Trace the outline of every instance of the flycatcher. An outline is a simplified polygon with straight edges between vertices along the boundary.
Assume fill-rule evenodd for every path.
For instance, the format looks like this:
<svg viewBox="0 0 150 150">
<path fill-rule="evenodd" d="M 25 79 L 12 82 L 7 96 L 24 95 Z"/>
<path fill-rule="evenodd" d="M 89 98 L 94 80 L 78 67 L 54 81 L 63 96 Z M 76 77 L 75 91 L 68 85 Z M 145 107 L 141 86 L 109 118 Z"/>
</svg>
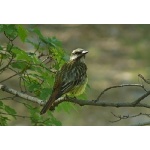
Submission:
<svg viewBox="0 0 150 150">
<path fill-rule="evenodd" d="M 78 49 L 73 50 L 70 57 L 70 60 L 62 66 L 62 68 L 56 73 L 54 86 L 53 87 L 52 93 L 49 99 L 43 108 L 40 113 L 41 115 L 45 113 L 51 107 L 55 100 L 56 100 L 62 96 L 64 95 L 73 96 L 77 96 L 81 94 L 85 91 L 86 83 L 87 85 L 88 80 L 86 72 L 87 71 L 87 67 L 85 63 L 85 55 L 89 52 L 85 50 L 80 48 L 76 48 Z"/>
</svg>

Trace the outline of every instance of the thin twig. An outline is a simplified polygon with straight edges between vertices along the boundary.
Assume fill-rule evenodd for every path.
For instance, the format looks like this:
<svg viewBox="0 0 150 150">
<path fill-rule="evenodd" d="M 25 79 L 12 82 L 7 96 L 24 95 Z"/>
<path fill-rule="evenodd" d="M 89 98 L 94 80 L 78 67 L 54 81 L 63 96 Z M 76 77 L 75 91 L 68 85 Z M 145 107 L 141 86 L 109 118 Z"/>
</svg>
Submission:
<svg viewBox="0 0 150 150">
<path fill-rule="evenodd" d="M 12 96 L 10 97 L 11 96 L 8 97 L 0 98 L 0 100 L 4 100 L 15 99 L 13 98 L 17 96 Z"/>
<path fill-rule="evenodd" d="M 112 112 L 111 112 L 113 116 L 117 118 L 117 119 L 113 121 L 108 121 L 112 123 L 118 122 L 125 119 L 129 119 L 141 116 L 146 116 L 150 118 L 150 114 L 144 113 L 140 113 L 133 115 L 117 115 Z"/>
<path fill-rule="evenodd" d="M 17 34 L 14 38 L 11 39 L 10 36 L 9 38 L 5 31 L 4 30 L 4 34 L 8 40 L 12 43 L 18 36 Z"/>
<path fill-rule="evenodd" d="M 147 81 L 150 79 L 145 79 L 143 75 L 139 74 L 137 75 L 142 79 L 148 84 L 150 84 L 150 81 Z"/>
<path fill-rule="evenodd" d="M 13 54 L 12 56 L 7 64 L 8 65 L 5 65 L 2 69 L 1 67 L 0 72 L 2 72 L 7 68 L 8 68 L 12 61 L 13 61 L 14 57 Z"/>
<path fill-rule="evenodd" d="M 141 102 L 143 100 L 145 100 L 143 99 L 150 95 L 150 91 L 149 91 L 143 95 L 133 102 L 132 103 L 134 106 Z"/>
<path fill-rule="evenodd" d="M 143 85 L 139 84 L 123 84 L 121 85 L 117 85 L 109 87 L 102 91 L 95 101 L 96 103 L 100 98 L 106 91 L 107 91 L 111 89 L 116 88 L 128 86 L 135 86 L 140 87 L 144 89 L 146 92 L 146 90 Z"/>
<path fill-rule="evenodd" d="M 17 73 L 1 81 L 0 82 L 1 83 L 10 79 L 20 74 L 20 72 Z"/>
<path fill-rule="evenodd" d="M 48 55 L 45 59 L 43 59 L 41 63 L 43 63 L 50 58 L 49 57 Z"/>
<path fill-rule="evenodd" d="M 39 50 L 41 42 L 39 41 L 38 45 L 34 52 L 35 55 L 38 50 Z"/>
<path fill-rule="evenodd" d="M 137 117 L 143 115 L 147 115 L 149 114 L 144 114 L 140 113 L 135 115 L 124 115 L 120 116 L 122 115 L 117 115 L 112 112 L 110 113 L 115 117 L 119 119 L 112 121 L 108 121 L 112 123 L 113 123 L 117 122 L 121 120 L 132 118 Z"/>
</svg>

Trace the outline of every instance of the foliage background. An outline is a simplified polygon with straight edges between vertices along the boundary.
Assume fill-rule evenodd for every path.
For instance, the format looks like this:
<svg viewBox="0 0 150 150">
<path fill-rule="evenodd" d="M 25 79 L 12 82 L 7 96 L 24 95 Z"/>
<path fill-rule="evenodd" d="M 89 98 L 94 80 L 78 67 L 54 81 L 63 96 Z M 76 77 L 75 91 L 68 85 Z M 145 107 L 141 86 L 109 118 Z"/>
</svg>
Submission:
<svg viewBox="0 0 150 150">
<path fill-rule="evenodd" d="M 25 27 L 35 28 L 36 27 L 40 29 L 43 35 L 48 36 L 54 36 L 62 42 L 64 49 L 69 53 L 74 49 L 80 47 L 88 50 L 89 52 L 86 58 L 86 62 L 88 67 L 89 85 L 91 86 L 91 90 L 87 90 L 87 95 L 88 99 L 95 99 L 102 90 L 108 87 L 113 85 L 117 85 L 125 83 L 141 83 L 137 76 L 139 72 L 148 78 L 149 78 L 149 48 L 150 46 L 149 41 L 150 37 L 149 30 L 150 25 L 87 25 L 72 24 L 68 25 L 25 25 Z M 77 106 L 77 111 L 73 110 L 69 113 L 63 112 L 53 112 L 54 116 L 60 120 L 63 125 L 128 125 L 137 123 L 148 120 L 144 117 L 133 118 L 114 123 L 109 122 L 115 119 L 111 112 L 118 114 L 135 114 L 139 112 L 144 112 L 148 113 L 150 111 L 148 109 L 138 108 L 111 108 L 88 106 L 81 107 Z M 103 100 L 112 101 L 128 101 L 136 98 L 144 92 L 136 88 L 128 88 L 116 89 L 112 90 L 103 95 Z M 18 120 L 10 121 L 10 125 L 30 125 L 28 119 L 18 118 L 16 119 Z M 16 109 L 22 115 L 27 115 L 27 110 L 21 105 L 12 101 L 12 107 Z M 27 45 L 23 45 L 20 41 L 16 39 L 13 43 L 20 47 L 27 50 L 31 50 L 34 48 Z M 14 78 L 10 81 L 4 84 L 16 89 L 18 88 L 15 85 L 17 79 Z M 7 40 L 5 36 L 0 33 L 1 43 L 5 44 Z M 4 76 L 9 76 L 10 74 L 8 71 Z M 1 95 L 5 93 L 0 92 Z M 146 98 L 147 101 L 150 98 Z"/>
</svg>

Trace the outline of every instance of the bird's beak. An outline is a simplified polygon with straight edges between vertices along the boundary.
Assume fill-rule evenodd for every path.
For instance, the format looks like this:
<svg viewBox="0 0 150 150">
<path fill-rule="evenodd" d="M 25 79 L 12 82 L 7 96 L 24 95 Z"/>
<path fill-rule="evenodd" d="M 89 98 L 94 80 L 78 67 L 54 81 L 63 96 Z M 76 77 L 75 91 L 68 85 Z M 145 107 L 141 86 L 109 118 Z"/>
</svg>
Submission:
<svg viewBox="0 0 150 150">
<path fill-rule="evenodd" d="M 81 54 L 87 54 L 89 52 L 85 50 L 81 52 L 83 53 Z"/>
</svg>

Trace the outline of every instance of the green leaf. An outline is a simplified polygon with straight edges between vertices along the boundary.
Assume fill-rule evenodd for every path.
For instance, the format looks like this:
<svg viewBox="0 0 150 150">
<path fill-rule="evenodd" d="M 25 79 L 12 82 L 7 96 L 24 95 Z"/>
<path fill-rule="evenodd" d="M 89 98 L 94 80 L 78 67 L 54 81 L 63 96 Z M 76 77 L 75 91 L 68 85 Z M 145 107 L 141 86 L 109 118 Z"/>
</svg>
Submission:
<svg viewBox="0 0 150 150">
<path fill-rule="evenodd" d="M 40 95 L 40 99 L 45 100 L 48 98 L 49 95 L 50 97 L 51 89 L 47 88 L 43 88 L 41 91 Z"/>
<path fill-rule="evenodd" d="M 11 65 L 14 69 L 15 68 L 23 70 L 28 67 L 28 66 L 27 62 L 23 61 L 19 62 L 21 61 L 19 61 L 11 63 Z"/>
<path fill-rule="evenodd" d="M 34 31 L 32 32 L 36 33 L 39 37 L 40 38 L 44 38 L 42 34 L 41 35 L 41 31 L 37 28 L 36 28 L 32 30 Z"/>
<path fill-rule="evenodd" d="M 51 111 L 49 111 L 47 112 L 48 116 L 48 119 L 44 119 L 48 121 L 44 121 L 44 124 L 47 125 L 51 125 L 62 126 L 62 123 L 54 117 Z"/>
<path fill-rule="evenodd" d="M 53 117 L 51 120 L 51 121 L 53 124 L 54 125 L 58 126 L 62 126 L 62 123 L 60 121 Z"/>
<path fill-rule="evenodd" d="M 57 108 L 56 106 L 56 110 L 59 112 L 63 110 L 68 113 L 70 113 L 71 107 L 70 107 L 68 102 L 64 102 L 60 104 L 59 104 Z"/>
<path fill-rule="evenodd" d="M 12 113 L 12 115 L 16 114 L 16 111 L 12 108 L 6 105 L 5 104 L 5 108 L 4 108 L 7 113 L 11 115 Z"/>
<path fill-rule="evenodd" d="M 6 122 L 11 119 L 8 119 L 8 117 L 4 117 L 0 115 L 0 126 L 5 126 L 9 123 Z"/>
<path fill-rule="evenodd" d="M 12 48 L 12 44 L 8 43 L 7 46 L 7 48 L 6 48 L 8 52 L 10 52 Z"/>
<path fill-rule="evenodd" d="M 2 46 L 0 44 L 0 50 L 3 50 Z"/>
<path fill-rule="evenodd" d="M 51 88 L 54 84 L 54 76 L 49 74 L 48 73 L 46 78 L 45 74 L 46 76 L 46 73 L 41 75 L 43 75 L 43 77 L 44 75 L 45 81 Z"/>
<path fill-rule="evenodd" d="M 13 39 L 14 38 L 18 35 L 18 34 L 17 30 L 16 25 L 12 24 L 8 25 L 10 24 L 6 25 L 7 24 L 0 26 L 0 32 L 5 32 L 5 33 L 8 37 Z"/>
<path fill-rule="evenodd" d="M 48 41 L 52 46 L 57 47 L 61 47 L 62 45 L 61 41 L 60 41 L 55 37 L 51 37 L 53 38 L 48 38 Z"/>
<path fill-rule="evenodd" d="M 17 48 L 13 48 L 12 51 L 15 55 L 16 53 L 16 59 L 19 60 L 23 60 L 30 61 L 33 59 L 30 57 L 31 56 L 26 53 L 26 52 L 22 50 Z"/>
<path fill-rule="evenodd" d="M 34 125 L 38 125 L 38 122 L 40 122 L 41 115 L 39 113 L 40 109 L 39 111 L 39 107 L 34 107 L 31 105 L 29 105 L 25 107 L 29 108 L 28 109 L 30 113 L 31 124 L 32 123 Z"/>
<path fill-rule="evenodd" d="M 28 32 L 22 25 L 18 25 L 17 27 L 18 33 L 18 35 L 23 42 L 25 42 L 25 40 L 28 34 Z"/>
<path fill-rule="evenodd" d="M 37 82 L 34 80 L 28 85 L 28 90 L 32 92 L 38 90 L 40 90 L 41 85 Z M 30 80 L 32 80 L 31 77 Z"/>
<path fill-rule="evenodd" d="M 10 57 L 10 55 L 6 53 L 0 53 L 0 58 L 2 59 L 6 59 Z"/>
<path fill-rule="evenodd" d="M 4 30 L 4 28 L 2 24 L 0 26 L 0 32 L 3 32 Z"/>
<path fill-rule="evenodd" d="M 39 113 L 39 108 L 37 107 L 31 106 L 33 105 L 28 105 L 27 107 L 31 114 L 32 115 L 36 115 L 34 114 Z"/>
<path fill-rule="evenodd" d="M 1 100 L 0 102 L 0 106 L 3 106 L 3 102 Z"/>
</svg>

